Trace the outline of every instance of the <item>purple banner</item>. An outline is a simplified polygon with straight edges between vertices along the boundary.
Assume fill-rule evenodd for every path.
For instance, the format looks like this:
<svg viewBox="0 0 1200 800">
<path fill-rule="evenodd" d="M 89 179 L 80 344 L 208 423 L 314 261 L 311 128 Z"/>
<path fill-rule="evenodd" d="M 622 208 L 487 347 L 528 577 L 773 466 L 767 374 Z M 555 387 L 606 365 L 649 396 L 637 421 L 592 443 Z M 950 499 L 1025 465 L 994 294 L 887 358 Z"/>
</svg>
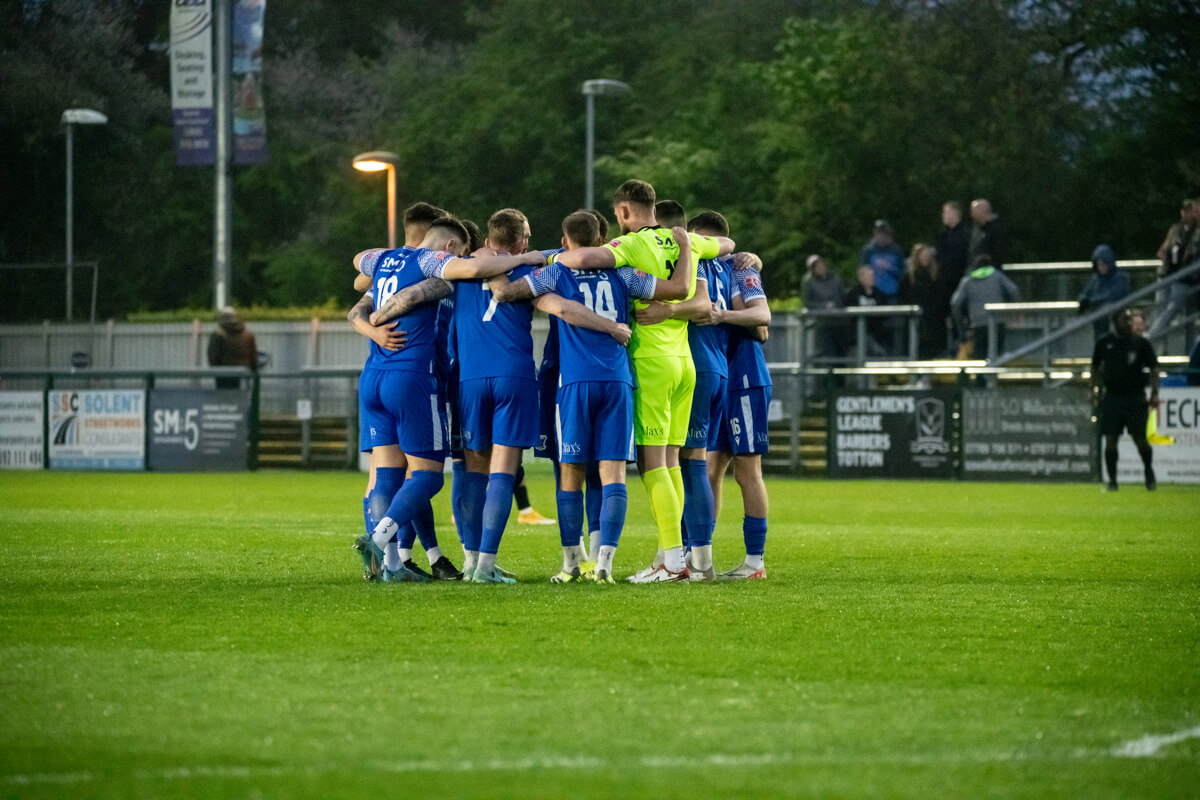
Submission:
<svg viewBox="0 0 1200 800">
<path fill-rule="evenodd" d="M 234 150 L 234 163 L 239 164 L 251 164 L 266 163 L 268 155 L 266 136 L 265 111 L 262 98 L 261 67 L 263 28 L 266 0 L 236 0 L 233 17 L 232 50 L 232 83 Z"/>
<path fill-rule="evenodd" d="M 176 108 L 173 112 L 175 153 L 177 166 L 201 166 L 215 164 L 215 131 L 213 110 L 209 108 L 184 109 Z"/>
</svg>

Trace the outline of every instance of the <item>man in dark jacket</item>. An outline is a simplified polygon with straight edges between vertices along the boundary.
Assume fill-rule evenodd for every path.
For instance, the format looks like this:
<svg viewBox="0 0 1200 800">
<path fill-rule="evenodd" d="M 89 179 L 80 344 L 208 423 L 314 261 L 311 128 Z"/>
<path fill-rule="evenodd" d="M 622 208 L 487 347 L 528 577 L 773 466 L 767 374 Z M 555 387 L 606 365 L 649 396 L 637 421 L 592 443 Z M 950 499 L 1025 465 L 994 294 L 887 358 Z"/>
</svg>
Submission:
<svg viewBox="0 0 1200 800">
<path fill-rule="evenodd" d="M 972 265 L 977 264 L 978 258 L 983 255 L 987 256 L 992 267 L 998 270 L 1002 270 L 1007 253 L 998 215 L 994 213 L 989 200 L 980 198 L 971 202 L 970 212 L 974 225 L 970 243 L 968 263 Z"/>
<path fill-rule="evenodd" d="M 1121 299 L 1130 293 L 1131 283 L 1128 274 L 1117 266 L 1116 258 L 1112 248 L 1105 244 L 1096 246 L 1092 254 L 1092 263 L 1093 275 L 1078 298 L 1080 312 L 1085 313 Z M 1108 333 L 1108 321 L 1102 317 L 1094 322 L 1094 337 L 1097 341 Z"/>
<path fill-rule="evenodd" d="M 208 366 L 217 367 L 244 366 L 252 370 L 257 370 L 257 349 L 254 335 L 247 329 L 234 308 L 227 306 L 220 311 L 217 328 L 210 336 L 207 348 Z M 216 381 L 217 389 L 239 389 L 240 379 L 235 377 L 217 377 Z"/>
</svg>

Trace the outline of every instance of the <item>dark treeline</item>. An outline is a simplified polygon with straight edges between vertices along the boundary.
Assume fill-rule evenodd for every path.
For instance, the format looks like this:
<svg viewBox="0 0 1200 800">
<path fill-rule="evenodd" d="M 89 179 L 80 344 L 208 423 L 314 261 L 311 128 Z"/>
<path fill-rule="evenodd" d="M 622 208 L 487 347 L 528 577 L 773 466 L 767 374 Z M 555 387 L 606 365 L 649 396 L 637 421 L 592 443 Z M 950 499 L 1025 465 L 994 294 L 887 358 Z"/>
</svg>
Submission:
<svg viewBox="0 0 1200 800">
<path fill-rule="evenodd" d="M 889 218 L 904 246 L 936 237 L 942 201 L 988 197 L 1003 218 L 1013 260 L 1085 259 L 1098 242 L 1109 242 L 1121 257 L 1152 257 L 1182 198 L 1200 193 L 1200 0 L 1071 3 L 1058 0 L 845 0 L 838 3 L 774 0 L 580 1 L 269 0 L 266 12 L 264 78 L 271 162 L 235 169 L 233 296 L 239 304 L 301 305 L 352 301 L 348 257 L 385 239 L 383 178 L 353 172 L 351 157 L 368 149 L 398 152 L 399 206 L 424 198 L 482 223 L 497 207 L 518 206 L 530 216 L 536 246 L 555 246 L 562 216 L 581 205 L 584 193 L 584 79 L 613 77 L 634 87 L 630 94 L 596 98 L 597 205 L 605 211 L 611 189 L 625 177 L 642 177 L 692 212 L 714 207 L 729 216 L 738 244 L 763 254 L 772 295 L 797 293 L 805 254 L 817 250 L 848 273 L 876 217 Z M 109 115 L 107 127 L 77 129 L 75 139 L 75 259 L 101 261 L 100 315 L 207 305 L 211 302 L 213 170 L 174 166 L 168 92 L 168 3 L 157 0 L 9 0 L 0 10 L 0 263 L 64 260 L 64 138 L 59 118 L 65 107 L 92 107 Z M 61 314 L 61 282 L 1 271 L 0 319 L 24 319 Z"/>
</svg>

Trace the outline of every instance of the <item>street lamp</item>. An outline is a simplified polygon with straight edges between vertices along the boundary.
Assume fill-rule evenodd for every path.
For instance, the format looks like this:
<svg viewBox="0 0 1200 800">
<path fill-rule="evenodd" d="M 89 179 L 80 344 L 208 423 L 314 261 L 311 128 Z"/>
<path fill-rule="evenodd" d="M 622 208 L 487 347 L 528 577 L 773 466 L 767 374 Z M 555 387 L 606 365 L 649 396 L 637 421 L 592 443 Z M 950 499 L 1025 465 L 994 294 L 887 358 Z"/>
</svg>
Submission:
<svg viewBox="0 0 1200 800">
<path fill-rule="evenodd" d="M 586 98 L 586 167 L 585 200 L 584 208 L 593 209 L 594 193 L 594 99 L 596 95 L 624 93 L 630 91 L 630 86 L 620 81 L 609 79 L 593 79 L 585 81 L 582 85 L 582 92 Z"/>
<path fill-rule="evenodd" d="M 73 125 L 78 124 L 101 125 L 106 124 L 108 120 L 104 114 L 91 109 L 68 109 L 63 112 L 61 121 L 66 127 L 66 269 L 65 273 L 66 295 L 66 321 L 72 321 L 73 275 Z"/>
<path fill-rule="evenodd" d="M 396 227 L 395 209 L 396 195 L 396 172 L 395 168 L 399 158 L 397 154 L 387 151 L 371 151 L 354 156 L 353 166 L 360 171 L 373 172 L 387 170 L 388 234 L 388 248 L 393 250 L 396 246 L 395 237 Z"/>
</svg>

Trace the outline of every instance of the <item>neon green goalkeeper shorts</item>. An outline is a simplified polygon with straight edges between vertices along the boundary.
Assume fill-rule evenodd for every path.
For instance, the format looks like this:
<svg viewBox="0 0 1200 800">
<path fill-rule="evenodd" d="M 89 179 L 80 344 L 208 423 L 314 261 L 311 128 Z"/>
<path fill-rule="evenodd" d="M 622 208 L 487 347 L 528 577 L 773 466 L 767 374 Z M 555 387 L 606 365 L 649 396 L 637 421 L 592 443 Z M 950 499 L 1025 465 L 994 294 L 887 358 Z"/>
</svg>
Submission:
<svg viewBox="0 0 1200 800">
<path fill-rule="evenodd" d="M 638 386 L 634 394 L 635 408 L 635 440 L 638 445 L 658 446 L 663 445 L 683 446 L 686 440 L 696 376 L 693 359 L 689 356 L 655 356 L 632 359 Z"/>
</svg>

